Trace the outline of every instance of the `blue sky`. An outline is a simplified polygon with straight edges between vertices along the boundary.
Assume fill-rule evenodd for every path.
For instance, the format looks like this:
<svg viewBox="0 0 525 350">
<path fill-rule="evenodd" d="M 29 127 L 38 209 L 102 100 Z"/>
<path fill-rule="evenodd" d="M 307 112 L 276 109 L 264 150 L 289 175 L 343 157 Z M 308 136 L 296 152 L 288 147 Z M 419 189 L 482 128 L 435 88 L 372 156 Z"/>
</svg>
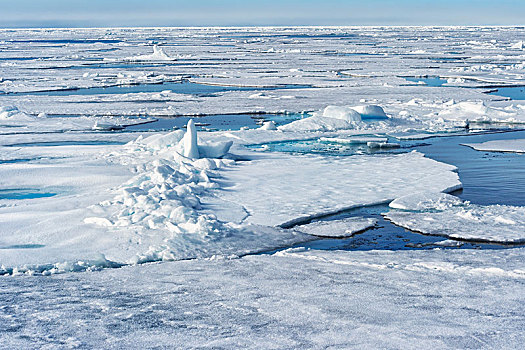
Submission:
<svg viewBox="0 0 525 350">
<path fill-rule="evenodd" d="M 360 0 L 261 0 L 257 1 L 243 0 L 95 0 L 0 0 L 0 27 L 103 26 L 181 26 L 234 25 L 469 25 L 473 24 L 486 25 L 525 25 L 525 0 Z"/>
</svg>

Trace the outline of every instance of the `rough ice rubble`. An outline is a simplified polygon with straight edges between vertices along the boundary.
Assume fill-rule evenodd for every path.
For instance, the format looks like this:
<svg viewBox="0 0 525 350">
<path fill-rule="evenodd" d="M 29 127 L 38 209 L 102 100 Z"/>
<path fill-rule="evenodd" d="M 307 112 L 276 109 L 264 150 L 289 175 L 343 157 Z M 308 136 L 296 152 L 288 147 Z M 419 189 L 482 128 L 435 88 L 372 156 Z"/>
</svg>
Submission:
<svg viewBox="0 0 525 350">
<path fill-rule="evenodd" d="M 161 49 L 158 45 L 154 45 L 153 48 L 153 53 L 151 54 L 141 55 L 137 56 L 133 56 L 125 58 L 125 60 L 132 61 L 174 61 L 175 59 L 167 55 L 162 48 Z"/>
<path fill-rule="evenodd" d="M 394 223 L 405 228 L 431 235 L 443 236 L 454 239 L 499 243 L 525 243 L 525 207 L 498 205 L 491 205 L 485 206 L 473 204 L 451 195 L 433 192 L 420 192 L 399 198 L 390 203 L 391 211 L 384 216 Z"/>
<path fill-rule="evenodd" d="M 66 191 L 51 199 L 10 201 L 4 199 L 0 209 L 1 249 L 0 274 L 44 274 L 68 271 L 90 270 L 141 262 L 206 257 L 216 254 L 223 256 L 245 254 L 279 247 L 311 239 L 311 237 L 292 230 L 221 222 L 201 205 L 199 197 L 217 185 L 218 168 L 227 167 L 233 160 L 202 158 L 193 159 L 184 156 L 184 132 L 180 130 L 165 134 L 157 134 L 144 138 L 140 137 L 124 146 L 70 147 L 43 147 L 49 155 L 68 155 L 39 164 L 8 164 L 0 169 L 1 187 L 12 186 L 13 180 L 20 186 L 30 187 L 49 186 Z M 209 146 L 215 153 L 225 149 L 225 142 Z M 38 249 L 22 249 L 24 244 L 38 244 Z"/>
<path fill-rule="evenodd" d="M 489 141 L 481 143 L 468 143 L 464 144 L 464 145 L 472 148 L 479 151 L 492 152 L 504 152 L 521 153 L 525 153 L 525 139 L 516 139 L 512 140 L 499 140 Z"/>
<path fill-rule="evenodd" d="M 490 107 L 486 106 L 484 102 L 479 101 L 477 102 L 462 102 L 451 104 L 439 112 L 437 116 L 447 119 L 457 119 L 461 118 L 471 120 L 494 120 L 513 121 L 516 114 L 511 111 L 500 108 Z"/>
</svg>

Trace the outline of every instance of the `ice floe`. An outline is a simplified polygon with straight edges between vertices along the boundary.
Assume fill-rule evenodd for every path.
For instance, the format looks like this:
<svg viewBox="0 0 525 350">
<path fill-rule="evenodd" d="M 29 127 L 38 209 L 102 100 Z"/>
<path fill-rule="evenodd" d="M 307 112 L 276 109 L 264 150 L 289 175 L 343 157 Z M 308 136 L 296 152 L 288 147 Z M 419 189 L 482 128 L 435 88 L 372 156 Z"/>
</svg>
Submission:
<svg viewBox="0 0 525 350">
<path fill-rule="evenodd" d="M 492 152 L 504 152 L 521 153 L 525 153 L 525 139 L 515 139 L 511 140 L 499 140 L 489 141 L 481 143 L 469 143 L 463 144 L 472 148 L 479 151 Z"/>
<path fill-rule="evenodd" d="M 498 205 L 477 205 L 450 195 L 441 193 L 423 192 L 399 198 L 393 201 L 389 206 L 394 209 L 384 216 L 397 225 L 426 234 L 448 237 L 454 239 L 498 243 L 525 243 L 525 207 Z"/>
<path fill-rule="evenodd" d="M 353 217 L 345 219 L 330 221 L 318 221 L 303 225 L 296 226 L 295 229 L 302 232 L 316 236 L 323 237 L 349 237 L 361 231 L 374 227 L 378 220 L 371 218 Z"/>
</svg>

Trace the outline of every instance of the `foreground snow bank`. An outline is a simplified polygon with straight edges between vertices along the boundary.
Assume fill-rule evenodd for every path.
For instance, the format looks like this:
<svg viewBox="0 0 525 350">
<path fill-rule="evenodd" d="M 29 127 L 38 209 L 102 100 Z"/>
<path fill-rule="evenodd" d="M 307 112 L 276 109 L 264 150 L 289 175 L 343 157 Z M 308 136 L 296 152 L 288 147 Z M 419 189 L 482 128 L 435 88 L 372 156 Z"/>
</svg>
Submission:
<svg viewBox="0 0 525 350">
<path fill-rule="evenodd" d="M 174 348 L 174 339 L 180 348 L 273 349 L 317 349 L 322 348 L 351 349 L 416 349 L 427 348 L 454 349 L 461 348 L 520 349 L 525 341 L 523 296 L 525 292 L 524 248 L 486 250 L 352 251 L 288 250 L 271 255 L 257 255 L 234 259 L 205 259 L 127 267 L 92 273 L 68 274 L 42 278 L 0 278 L 0 310 L 2 347 L 9 349 L 74 347 L 85 348 Z"/>
<path fill-rule="evenodd" d="M 402 197 L 391 202 L 390 207 L 394 209 L 384 216 L 397 225 L 416 231 L 431 235 L 443 236 L 456 239 L 500 243 L 525 243 L 525 207 L 497 205 L 482 206 L 463 201 L 457 197 L 441 193 L 429 192 L 423 192 Z"/>
</svg>

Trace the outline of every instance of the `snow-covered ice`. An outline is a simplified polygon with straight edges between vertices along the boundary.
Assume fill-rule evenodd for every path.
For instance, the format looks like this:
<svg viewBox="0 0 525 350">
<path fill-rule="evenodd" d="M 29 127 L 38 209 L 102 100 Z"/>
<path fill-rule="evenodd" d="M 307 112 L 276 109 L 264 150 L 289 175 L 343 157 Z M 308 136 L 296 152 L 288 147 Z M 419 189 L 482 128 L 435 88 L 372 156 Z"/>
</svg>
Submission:
<svg viewBox="0 0 525 350">
<path fill-rule="evenodd" d="M 516 139 L 512 140 L 503 140 L 489 141 L 482 143 L 466 143 L 465 146 L 468 146 L 474 149 L 479 151 L 494 152 L 506 152 L 521 153 L 525 153 L 525 139 Z"/>
<path fill-rule="evenodd" d="M 465 134 L 464 144 L 479 150 L 523 152 L 523 139 L 470 143 L 467 136 L 525 125 L 525 103 L 519 94 L 505 90 L 524 85 L 523 27 L 380 27 L 133 28 L 0 30 L 0 275 L 0 322 L 0 348 L 123 348 L 127 347 L 240 348 L 519 348 L 523 342 L 523 267 L 524 207 L 472 203 L 448 193 L 461 188 L 462 169 L 425 157 L 423 138 Z M 377 204 L 390 205 L 384 214 L 391 222 L 411 230 L 447 238 L 412 250 L 307 250 L 300 245 L 325 237 L 334 241 L 359 239 L 359 233 L 390 225 L 379 216 L 357 214 L 342 218 L 349 210 Z M 204 116 L 249 114 L 258 121 L 207 132 Z M 187 126 L 161 132 L 130 129 L 126 126 L 182 116 L 191 117 Z M 333 152 L 300 155 L 295 152 L 271 152 L 272 144 L 317 142 Z M 479 250 L 460 240 L 499 243 Z M 348 156 L 336 152 L 345 147 L 366 149 Z"/>
<path fill-rule="evenodd" d="M 325 237 L 348 237 L 353 235 L 356 233 L 375 226 L 378 221 L 372 218 L 353 217 L 345 219 L 330 221 L 318 221 L 307 224 L 301 225 L 294 227 L 299 231 L 316 236 Z"/>
<path fill-rule="evenodd" d="M 384 216 L 394 223 L 405 228 L 426 234 L 442 236 L 455 239 L 499 243 L 525 243 L 525 208 L 505 205 L 494 205 L 482 206 L 463 201 L 454 196 L 442 193 L 424 192 L 399 198 L 390 203 L 390 207 L 394 209 Z"/>
</svg>

